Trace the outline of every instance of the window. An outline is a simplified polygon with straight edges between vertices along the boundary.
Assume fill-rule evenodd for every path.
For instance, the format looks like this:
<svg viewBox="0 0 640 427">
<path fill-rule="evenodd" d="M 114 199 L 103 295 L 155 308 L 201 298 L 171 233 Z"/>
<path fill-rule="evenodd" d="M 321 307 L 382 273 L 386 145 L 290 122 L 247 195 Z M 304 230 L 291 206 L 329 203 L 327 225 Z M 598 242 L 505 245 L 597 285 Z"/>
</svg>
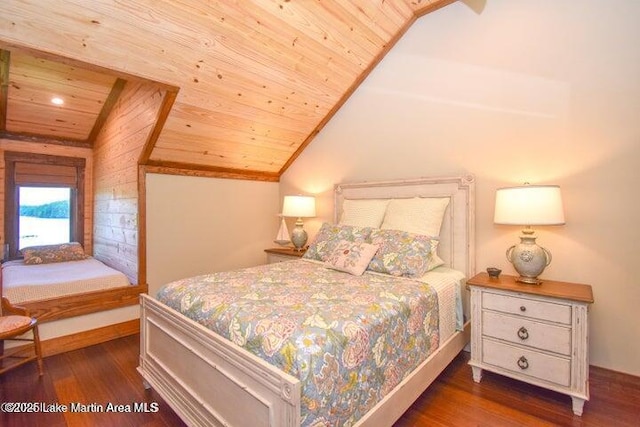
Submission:
<svg viewBox="0 0 640 427">
<path fill-rule="evenodd" d="M 9 260 L 21 257 L 19 250 L 27 246 L 62 243 L 76 241 L 84 245 L 84 196 L 84 177 L 85 159 L 79 158 L 22 153 L 5 152 L 5 234 L 9 252 L 5 255 Z"/>
<path fill-rule="evenodd" d="M 67 243 L 71 241 L 70 215 L 71 199 L 71 188 L 59 187 L 37 187 L 19 186 L 19 199 L 18 244 L 18 250 L 29 246 Z"/>
</svg>

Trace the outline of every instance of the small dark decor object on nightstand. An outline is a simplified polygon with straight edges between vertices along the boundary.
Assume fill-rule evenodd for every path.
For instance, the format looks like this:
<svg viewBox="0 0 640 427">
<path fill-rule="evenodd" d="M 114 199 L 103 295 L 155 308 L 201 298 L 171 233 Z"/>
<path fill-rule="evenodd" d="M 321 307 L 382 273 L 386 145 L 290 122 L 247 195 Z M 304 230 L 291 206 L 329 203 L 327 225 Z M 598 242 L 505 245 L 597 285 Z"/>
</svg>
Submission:
<svg viewBox="0 0 640 427">
<path fill-rule="evenodd" d="M 488 274 L 491 278 L 498 278 L 502 270 L 498 268 L 494 267 L 488 267 L 486 270 Z"/>
</svg>

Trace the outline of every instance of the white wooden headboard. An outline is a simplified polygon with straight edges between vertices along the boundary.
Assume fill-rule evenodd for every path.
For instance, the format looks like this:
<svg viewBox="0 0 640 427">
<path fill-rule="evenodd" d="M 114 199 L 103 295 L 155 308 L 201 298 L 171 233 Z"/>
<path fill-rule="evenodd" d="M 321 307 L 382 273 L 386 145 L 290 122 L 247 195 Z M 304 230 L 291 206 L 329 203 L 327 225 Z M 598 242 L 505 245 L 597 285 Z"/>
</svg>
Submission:
<svg viewBox="0 0 640 427">
<path fill-rule="evenodd" d="M 337 223 L 342 213 L 342 204 L 345 199 L 390 199 L 420 197 L 450 197 L 450 202 L 445 213 L 441 230 L 438 253 L 448 266 L 465 273 L 467 277 L 472 277 L 475 273 L 475 183 L 473 174 L 464 176 L 432 177 L 405 180 L 374 182 L 342 183 L 334 186 L 334 222 Z"/>
</svg>

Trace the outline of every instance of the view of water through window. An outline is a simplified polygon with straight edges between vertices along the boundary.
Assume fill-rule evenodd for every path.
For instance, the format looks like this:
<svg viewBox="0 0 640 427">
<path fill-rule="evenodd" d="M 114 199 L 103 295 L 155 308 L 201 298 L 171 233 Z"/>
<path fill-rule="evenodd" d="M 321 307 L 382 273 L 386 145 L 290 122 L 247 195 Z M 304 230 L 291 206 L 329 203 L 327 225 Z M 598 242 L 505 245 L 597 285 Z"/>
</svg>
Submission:
<svg viewBox="0 0 640 427">
<path fill-rule="evenodd" d="M 46 187 L 19 187 L 19 194 L 19 249 L 30 246 L 63 243 L 70 242 L 70 206 L 71 192 L 70 188 Z"/>
</svg>

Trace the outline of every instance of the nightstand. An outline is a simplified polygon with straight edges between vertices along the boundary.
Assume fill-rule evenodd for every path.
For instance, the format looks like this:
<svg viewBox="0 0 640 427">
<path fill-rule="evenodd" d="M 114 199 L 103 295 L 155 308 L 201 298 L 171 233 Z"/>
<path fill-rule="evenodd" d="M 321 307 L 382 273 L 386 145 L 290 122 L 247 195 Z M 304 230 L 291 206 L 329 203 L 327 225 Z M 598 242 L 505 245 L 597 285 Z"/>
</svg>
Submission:
<svg viewBox="0 0 640 427">
<path fill-rule="evenodd" d="M 295 250 L 293 247 L 283 247 L 281 248 L 271 248 L 263 250 L 267 253 L 267 263 L 273 263 L 291 260 L 300 258 L 306 253 L 306 248 L 300 251 Z"/>
<path fill-rule="evenodd" d="M 498 278 L 491 278 L 485 273 L 480 273 L 466 282 L 471 291 L 471 358 L 469 363 L 472 367 L 474 381 L 480 383 L 483 369 L 572 396 L 573 413 L 581 416 L 585 400 L 589 400 L 588 327 L 588 309 L 593 300 L 591 285 L 545 280 L 539 285 L 517 283 L 514 276 L 502 275 Z"/>
</svg>

